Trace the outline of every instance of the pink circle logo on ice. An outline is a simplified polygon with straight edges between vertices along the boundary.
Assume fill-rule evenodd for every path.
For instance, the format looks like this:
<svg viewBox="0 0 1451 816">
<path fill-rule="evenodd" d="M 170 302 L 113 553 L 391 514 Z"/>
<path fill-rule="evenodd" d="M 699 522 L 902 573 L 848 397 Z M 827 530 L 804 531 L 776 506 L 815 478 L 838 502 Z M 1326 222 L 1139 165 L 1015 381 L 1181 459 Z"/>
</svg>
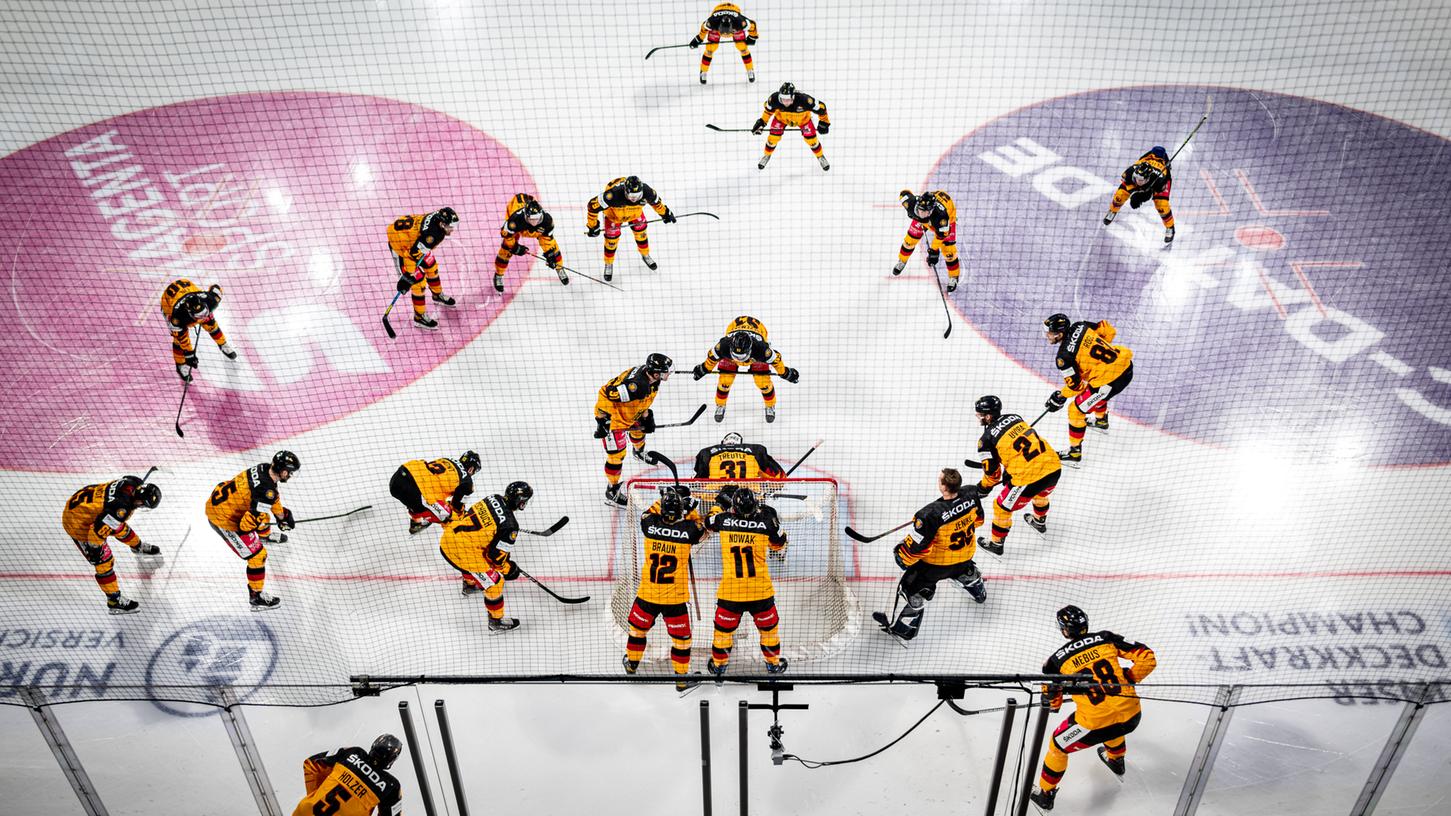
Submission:
<svg viewBox="0 0 1451 816">
<path fill-rule="evenodd" d="M 0 399 L 8 430 L 0 441 L 0 468 L 61 471 L 173 459 L 208 448 L 233 452 L 262 446 L 344 417 L 406 386 L 468 344 L 504 309 L 529 271 L 529 256 L 514 259 L 503 297 L 472 270 L 497 249 L 497 225 L 512 194 L 536 191 L 530 175 L 508 148 L 465 123 L 415 105 L 367 96 L 319 93 L 264 93 L 195 100 L 119 116 L 50 138 L 0 160 L 0 190 L 12 223 L 0 255 L 5 285 L 0 352 L 8 381 Z M 389 319 L 400 336 L 387 340 L 380 318 L 394 292 L 398 266 L 387 245 L 387 228 L 396 218 L 451 205 L 462 217 L 456 231 L 436 252 L 445 291 L 460 301 L 454 310 L 428 304 L 441 326 L 433 333 L 413 328 L 410 298 L 401 296 Z M 187 438 L 178 440 L 171 427 L 181 394 L 159 301 L 167 283 L 181 277 L 225 287 L 218 321 L 240 357 L 227 361 L 204 331 L 197 342 L 200 365 L 182 416 Z"/>
</svg>

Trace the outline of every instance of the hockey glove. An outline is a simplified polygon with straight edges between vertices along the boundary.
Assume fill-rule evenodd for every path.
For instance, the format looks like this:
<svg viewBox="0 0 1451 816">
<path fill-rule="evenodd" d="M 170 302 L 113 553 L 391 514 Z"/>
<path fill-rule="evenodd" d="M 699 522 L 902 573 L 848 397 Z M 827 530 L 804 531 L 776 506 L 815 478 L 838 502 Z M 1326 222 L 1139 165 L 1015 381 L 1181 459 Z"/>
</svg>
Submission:
<svg viewBox="0 0 1451 816">
<path fill-rule="evenodd" d="M 556 269 L 557 270 L 562 263 L 562 254 L 556 251 L 557 252 L 546 252 L 545 257 L 546 264 L 552 269 Z"/>
<path fill-rule="evenodd" d="M 927 264 L 932 267 L 936 266 L 940 259 L 940 252 L 930 249 L 929 248 L 926 260 Z"/>
<path fill-rule="evenodd" d="M 690 41 L 689 40 L 688 46 L 692 49 L 696 49 L 702 44 L 702 40 L 697 36 Z"/>
<path fill-rule="evenodd" d="M 1131 209 L 1137 209 L 1152 197 L 1152 192 L 1142 190 L 1131 193 L 1129 202 Z"/>
<path fill-rule="evenodd" d="M 715 504 L 720 510 L 729 511 L 733 504 L 733 498 L 738 486 L 734 485 L 726 485 L 721 487 L 714 500 Z"/>
<path fill-rule="evenodd" d="M 796 384 L 799 380 L 799 371 L 796 369 L 787 367 L 782 376 L 789 383 Z"/>
<path fill-rule="evenodd" d="M 759 134 L 763 132 L 766 126 L 766 122 L 764 118 L 760 118 L 754 123 L 751 129 L 752 134 Z"/>
<path fill-rule="evenodd" d="M 423 280 L 422 274 L 416 278 L 406 275 L 402 275 L 397 282 L 397 291 L 401 294 L 405 294 L 409 292 L 415 284 Z"/>
<path fill-rule="evenodd" d="M 295 528 L 295 521 L 292 511 L 288 508 L 284 508 L 281 514 L 277 519 L 277 524 L 278 528 L 285 531 Z"/>
<path fill-rule="evenodd" d="M 516 242 L 510 249 L 511 254 L 515 256 L 519 256 L 527 254 L 527 248 L 521 243 Z"/>
<path fill-rule="evenodd" d="M 708 371 L 704 364 L 697 364 L 692 371 L 693 378 L 697 381 L 704 378 L 707 375 Z"/>
<path fill-rule="evenodd" d="M 610 421 L 608 417 L 596 417 L 597 426 L 593 434 L 594 438 L 599 439 L 603 439 L 608 435 L 610 428 Z"/>
<path fill-rule="evenodd" d="M 1045 404 L 1046 409 L 1051 412 L 1055 412 L 1063 408 L 1068 399 L 1059 392 L 1054 392 L 1047 400 Z"/>
<path fill-rule="evenodd" d="M 652 409 L 648 409 L 639 417 L 639 428 L 647 434 L 656 432 L 656 422 Z"/>
<path fill-rule="evenodd" d="M 748 47 L 754 45 L 758 42 L 758 37 L 747 37 L 745 41 Z"/>
<path fill-rule="evenodd" d="M 896 546 L 893 551 L 894 559 L 898 567 L 903 570 L 908 569 L 915 560 L 907 550 L 905 541 Z"/>
<path fill-rule="evenodd" d="M 585 234 L 589 237 L 598 237 L 601 232 L 600 226 L 597 225 L 588 227 Z"/>
<path fill-rule="evenodd" d="M 514 580 L 520 576 L 520 570 L 510 558 L 509 560 L 505 560 L 498 571 L 506 582 Z"/>
<path fill-rule="evenodd" d="M 831 126 L 829 122 L 822 121 L 817 124 L 817 132 L 822 135 L 828 134 Z"/>
<path fill-rule="evenodd" d="M 662 221 L 667 224 L 671 224 L 676 223 L 677 219 L 673 212 L 667 207 L 661 217 Z"/>
</svg>

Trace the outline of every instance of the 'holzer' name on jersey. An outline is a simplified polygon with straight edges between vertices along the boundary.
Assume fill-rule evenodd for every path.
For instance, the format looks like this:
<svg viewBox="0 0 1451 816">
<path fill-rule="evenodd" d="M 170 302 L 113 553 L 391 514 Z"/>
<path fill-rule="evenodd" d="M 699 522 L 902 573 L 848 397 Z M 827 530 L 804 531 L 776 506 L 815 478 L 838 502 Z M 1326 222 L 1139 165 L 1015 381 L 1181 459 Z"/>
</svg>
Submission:
<svg viewBox="0 0 1451 816">
<path fill-rule="evenodd" d="M 645 533 L 647 537 L 659 539 L 674 539 L 684 541 L 691 539 L 691 535 L 688 531 L 674 528 L 651 525 L 645 528 Z"/>
<path fill-rule="evenodd" d="M 1081 639 L 1072 642 L 1062 647 L 1054 653 L 1053 660 L 1061 661 L 1071 654 L 1093 645 L 1096 645 L 1105 641 L 1105 639 L 1101 633 L 1093 633 Z"/>
<path fill-rule="evenodd" d="M 376 790 L 380 793 L 387 790 L 388 784 L 384 778 L 355 753 L 349 753 L 346 758 L 347 764 L 351 766 L 362 776 L 366 778 L 376 786 Z"/>
<path fill-rule="evenodd" d="M 950 521 L 967 512 L 968 510 L 978 506 L 978 501 L 975 497 L 962 500 L 943 511 L 940 516 L 940 520 L 944 523 Z"/>
<path fill-rule="evenodd" d="M 718 522 L 718 529 L 723 530 L 768 532 L 769 528 L 766 523 L 752 519 L 732 516 L 721 516 Z"/>
</svg>

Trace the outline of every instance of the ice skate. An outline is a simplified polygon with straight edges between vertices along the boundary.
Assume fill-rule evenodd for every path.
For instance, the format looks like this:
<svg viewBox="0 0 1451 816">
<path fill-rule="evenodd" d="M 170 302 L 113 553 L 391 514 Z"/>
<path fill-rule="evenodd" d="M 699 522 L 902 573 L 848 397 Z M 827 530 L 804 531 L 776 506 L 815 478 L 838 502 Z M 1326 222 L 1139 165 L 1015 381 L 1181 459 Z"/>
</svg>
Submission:
<svg viewBox="0 0 1451 816">
<path fill-rule="evenodd" d="M 224 356 L 229 360 L 233 360 L 237 358 L 238 354 L 236 350 L 229 341 L 220 345 L 219 349 Z"/>
<path fill-rule="evenodd" d="M 789 663 L 786 657 L 780 657 L 776 663 L 767 662 L 766 667 L 767 674 L 781 674 L 787 671 Z"/>
<path fill-rule="evenodd" d="M 409 535 L 415 535 L 430 526 L 430 523 L 426 521 L 416 520 L 410 520 L 409 529 Z"/>
<path fill-rule="evenodd" d="M 823 171 L 829 171 L 830 167 L 830 164 L 826 157 L 824 155 L 817 156 L 818 161 Z"/>
<path fill-rule="evenodd" d="M 1002 557 L 1004 551 L 1004 546 L 1003 542 L 994 543 L 991 539 L 979 536 L 978 539 L 978 547 L 996 556 Z"/>
<path fill-rule="evenodd" d="M 520 624 L 519 620 L 511 617 L 497 618 L 490 617 L 488 627 L 490 634 L 505 632 L 518 628 Z"/>
<path fill-rule="evenodd" d="M 1167 227 L 1165 232 L 1164 241 L 1167 244 L 1172 243 L 1175 237 L 1175 227 Z"/>
<path fill-rule="evenodd" d="M 643 255 L 642 259 L 645 264 L 650 270 L 654 270 L 658 269 L 658 265 L 650 255 Z"/>
<path fill-rule="evenodd" d="M 466 579 L 462 581 L 461 594 L 465 596 L 481 593 L 485 590 L 481 585 L 475 582 Z"/>
<path fill-rule="evenodd" d="M 776 409 L 772 406 L 767 406 L 765 409 L 765 418 L 767 423 L 774 423 L 776 416 Z"/>
<path fill-rule="evenodd" d="M 274 596 L 271 596 L 259 591 L 250 592 L 249 605 L 253 611 L 261 611 L 277 607 L 280 603 L 280 599 Z"/>
<path fill-rule="evenodd" d="M 987 600 L 987 595 L 985 587 L 985 583 L 980 575 L 970 582 L 964 582 L 959 579 L 955 581 L 959 586 L 966 591 L 975 602 L 981 604 Z"/>
<path fill-rule="evenodd" d="M 683 695 L 696 689 L 700 684 L 698 677 L 684 676 L 678 676 L 675 683 L 675 690 Z"/>
<path fill-rule="evenodd" d="M 639 666 L 639 661 L 630 659 L 631 658 L 627 654 L 622 656 L 622 665 L 626 673 L 630 675 L 636 674 Z"/>
<path fill-rule="evenodd" d="M 133 550 L 137 555 L 144 556 L 155 556 L 160 555 L 161 551 L 157 545 L 143 542 L 137 545 Z"/>
<path fill-rule="evenodd" d="M 457 301 L 452 297 L 440 292 L 432 295 L 432 299 L 434 302 L 446 307 L 453 307 L 457 305 Z"/>
<path fill-rule="evenodd" d="M 139 603 L 118 593 L 114 596 L 107 599 L 107 605 L 109 613 L 115 615 L 131 613 L 139 610 Z"/>
<path fill-rule="evenodd" d="M 895 263 L 892 272 L 893 276 L 898 276 L 905 268 L 907 262 L 899 260 L 899 261 Z"/>
<path fill-rule="evenodd" d="M 607 488 L 605 495 L 606 504 L 616 508 L 625 507 L 628 503 L 626 497 L 622 494 L 621 489 L 618 483 Z"/>
<path fill-rule="evenodd" d="M 772 154 L 768 153 L 764 154 L 758 162 L 758 169 L 764 170 L 766 166 L 770 160 Z"/>
<path fill-rule="evenodd" d="M 184 383 L 188 383 L 192 382 L 192 370 L 190 366 L 183 364 L 177 364 L 176 369 L 179 377 Z"/>
<path fill-rule="evenodd" d="M 493 286 L 495 291 L 502 294 L 504 291 L 504 276 L 496 273 L 493 277 Z"/>
<path fill-rule="evenodd" d="M 721 405 L 716 407 L 714 414 L 714 420 L 718 423 L 723 421 L 726 411 L 726 405 Z"/>
<path fill-rule="evenodd" d="M 703 85 L 707 84 L 707 72 L 700 72 L 699 77 L 699 82 Z"/>
<path fill-rule="evenodd" d="M 1038 806 L 1039 809 L 1045 812 L 1053 809 L 1057 790 L 1056 788 L 1050 791 L 1044 791 L 1038 788 L 1034 788 L 1029 794 L 1029 798 L 1032 803 Z"/>
<path fill-rule="evenodd" d="M 1040 518 L 1035 514 L 1030 512 L 1023 514 L 1023 520 L 1033 529 L 1038 533 L 1045 536 L 1047 531 L 1046 524 L 1046 516 Z"/>
<path fill-rule="evenodd" d="M 614 264 L 611 262 L 605 264 L 604 267 L 603 277 L 605 281 L 612 281 L 614 269 Z"/>
<path fill-rule="evenodd" d="M 891 636 L 901 645 L 906 649 L 906 640 L 894 630 L 892 623 L 887 613 L 881 612 L 873 612 L 871 617 L 883 632 Z"/>
<path fill-rule="evenodd" d="M 559 265 L 554 268 L 562 285 L 569 285 L 570 280 L 567 272 L 563 266 Z"/>
<path fill-rule="evenodd" d="M 425 314 L 415 314 L 413 322 L 416 327 L 427 330 L 436 330 L 438 327 L 438 322 Z"/>
<path fill-rule="evenodd" d="M 1097 753 L 1099 758 L 1116 776 L 1120 777 L 1124 776 L 1126 769 L 1126 761 L 1124 757 L 1114 759 L 1108 756 L 1106 747 L 1098 746 Z"/>
<path fill-rule="evenodd" d="M 1071 467 L 1076 468 L 1080 467 L 1082 460 L 1081 446 L 1072 446 L 1066 451 L 1059 451 L 1060 459 L 1062 463 Z"/>
<path fill-rule="evenodd" d="M 748 83 L 754 83 L 756 80 L 756 75 L 754 70 L 748 70 L 747 75 Z"/>
<path fill-rule="evenodd" d="M 958 288 L 959 278 L 950 276 L 946 288 L 946 293 L 953 293 Z"/>
<path fill-rule="evenodd" d="M 1088 427 L 1100 432 L 1107 433 L 1109 429 L 1109 422 L 1107 414 L 1097 415 L 1089 422 Z"/>
</svg>

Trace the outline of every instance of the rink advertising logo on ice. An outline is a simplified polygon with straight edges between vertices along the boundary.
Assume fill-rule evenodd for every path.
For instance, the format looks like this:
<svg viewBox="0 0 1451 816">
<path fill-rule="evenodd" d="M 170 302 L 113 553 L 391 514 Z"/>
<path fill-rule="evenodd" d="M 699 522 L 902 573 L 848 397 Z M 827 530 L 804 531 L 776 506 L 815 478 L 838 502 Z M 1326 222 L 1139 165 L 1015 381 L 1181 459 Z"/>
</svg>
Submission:
<svg viewBox="0 0 1451 816">
<path fill-rule="evenodd" d="M 318 93 L 263 93 L 201 99 L 133 112 L 58 135 L 0 159 L 0 188 L 17 219 L 4 250 L 4 332 L 0 354 L 12 376 L 0 399 L 12 430 L 0 444 L 0 467 L 54 471 L 95 467 L 99 451 L 112 461 L 194 452 L 197 439 L 220 450 L 247 450 L 337 420 L 405 387 L 473 340 L 507 304 L 525 271 L 510 276 L 510 290 L 500 298 L 471 271 L 495 251 L 497 223 L 511 195 L 536 190 L 526 170 L 505 146 L 465 123 L 414 105 L 366 96 Z M 462 222 L 437 252 L 444 287 L 461 305 L 440 315 L 437 332 L 413 332 L 407 296 L 393 312 L 402 330 L 396 341 L 386 340 L 379 318 L 394 293 L 399 268 L 387 245 L 387 229 L 396 218 L 444 207 L 457 209 Z M 224 287 L 218 322 L 240 357 L 227 361 L 204 331 L 197 342 L 200 365 L 187 402 L 185 442 L 167 433 L 181 391 L 159 302 L 167 283 L 181 277 Z"/>
<path fill-rule="evenodd" d="M 8 627 L 0 628 L 0 702 L 18 702 L 19 687 L 30 686 L 37 688 L 49 702 L 105 698 L 113 683 L 125 682 L 119 678 L 126 673 L 123 667 L 129 639 L 122 631 L 114 630 L 47 627 L 44 623 L 26 626 L 13 619 Z"/>
<path fill-rule="evenodd" d="M 239 617 L 216 616 L 195 621 L 175 631 L 158 646 L 146 666 L 145 681 L 147 695 L 158 708 L 176 716 L 206 716 L 215 712 L 215 708 L 172 704 L 175 700 L 188 698 L 207 699 L 208 691 L 202 687 L 230 686 L 238 700 L 244 702 L 271 677 L 276 667 L 279 647 L 273 631 L 254 616 L 245 613 Z"/>
<path fill-rule="evenodd" d="M 970 233 L 963 241 L 965 276 L 953 303 L 994 344 L 1053 383 L 1059 379 L 1040 322 L 1059 310 L 1077 319 L 1109 319 L 1120 330 L 1116 341 L 1134 349 L 1137 376 L 1114 404 L 1116 412 L 1177 435 L 1224 446 L 1283 445 L 1302 455 L 1366 464 L 1412 465 L 1451 462 L 1451 339 L 1440 329 L 1451 306 L 1445 235 L 1432 225 L 1445 219 L 1441 192 L 1451 186 L 1451 165 L 1431 158 L 1446 151 L 1445 139 L 1373 114 L 1294 96 L 1217 87 L 1157 86 L 1096 91 L 1048 100 L 1000 117 L 963 138 L 942 158 L 925 183 L 951 194 Z M 1178 232 L 1168 246 L 1153 205 L 1124 209 L 1110 227 L 1101 224 L 1122 171 L 1155 144 L 1174 151 L 1204 112 L 1210 93 L 1214 107 L 1208 122 L 1173 164 L 1171 199 Z"/>
</svg>

